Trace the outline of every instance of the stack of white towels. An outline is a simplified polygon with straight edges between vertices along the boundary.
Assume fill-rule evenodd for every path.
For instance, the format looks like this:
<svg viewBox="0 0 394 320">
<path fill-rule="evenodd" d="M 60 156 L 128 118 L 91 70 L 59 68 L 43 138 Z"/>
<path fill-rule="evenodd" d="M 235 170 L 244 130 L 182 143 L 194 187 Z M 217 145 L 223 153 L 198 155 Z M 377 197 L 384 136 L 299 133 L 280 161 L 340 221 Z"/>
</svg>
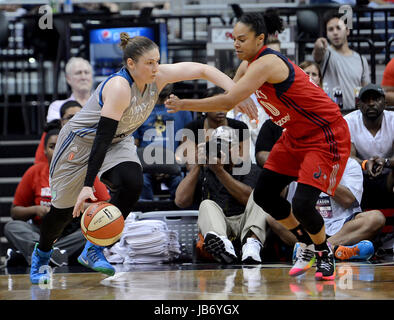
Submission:
<svg viewBox="0 0 394 320">
<path fill-rule="evenodd" d="M 179 257 L 181 251 L 177 232 L 168 230 L 167 224 L 163 221 L 159 220 L 146 220 L 136 221 L 136 216 L 131 213 L 126 219 L 124 229 L 120 241 L 111 247 L 104 250 L 104 255 L 110 263 L 119 264 L 131 264 L 154 263 L 160 263 L 172 261 Z"/>
</svg>

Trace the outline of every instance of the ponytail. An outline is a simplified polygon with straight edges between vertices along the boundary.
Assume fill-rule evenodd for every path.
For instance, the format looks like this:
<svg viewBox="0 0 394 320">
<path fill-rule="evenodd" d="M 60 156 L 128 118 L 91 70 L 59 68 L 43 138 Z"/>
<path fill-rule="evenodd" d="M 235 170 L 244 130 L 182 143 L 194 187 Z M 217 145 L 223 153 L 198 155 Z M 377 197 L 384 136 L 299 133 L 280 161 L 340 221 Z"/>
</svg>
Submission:
<svg viewBox="0 0 394 320">
<path fill-rule="evenodd" d="M 254 31 L 256 35 L 264 34 L 265 38 L 264 42 L 266 43 L 269 35 L 276 35 L 276 33 L 282 32 L 284 28 L 283 23 L 283 19 L 279 15 L 276 10 L 272 9 L 268 9 L 263 13 L 251 12 L 245 13 L 240 17 L 238 21 L 248 26 Z"/>
<path fill-rule="evenodd" d="M 277 33 L 281 33 L 284 29 L 283 23 L 283 19 L 281 18 L 280 17 L 277 11 L 273 9 L 268 9 L 264 12 L 263 17 L 264 21 L 269 35 L 274 35 Z"/>
</svg>

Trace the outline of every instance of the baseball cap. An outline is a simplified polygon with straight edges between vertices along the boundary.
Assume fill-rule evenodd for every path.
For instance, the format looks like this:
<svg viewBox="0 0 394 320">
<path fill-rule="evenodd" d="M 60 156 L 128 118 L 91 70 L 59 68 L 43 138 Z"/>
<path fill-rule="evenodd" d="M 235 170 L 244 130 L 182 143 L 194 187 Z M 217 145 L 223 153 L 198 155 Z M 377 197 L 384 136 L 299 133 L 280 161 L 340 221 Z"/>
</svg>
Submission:
<svg viewBox="0 0 394 320">
<path fill-rule="evenodd" d="M 363 96 L 366 92 L 370 91 L 372 91 L 376 92 L 382 96 L 385 96 L 384 90 L 378 85 L 371 83 L 369 83 L 369 84 L 365 86 L 360 90 L 359 94 L 359 98 L 361 101 Z"/>
</svg>

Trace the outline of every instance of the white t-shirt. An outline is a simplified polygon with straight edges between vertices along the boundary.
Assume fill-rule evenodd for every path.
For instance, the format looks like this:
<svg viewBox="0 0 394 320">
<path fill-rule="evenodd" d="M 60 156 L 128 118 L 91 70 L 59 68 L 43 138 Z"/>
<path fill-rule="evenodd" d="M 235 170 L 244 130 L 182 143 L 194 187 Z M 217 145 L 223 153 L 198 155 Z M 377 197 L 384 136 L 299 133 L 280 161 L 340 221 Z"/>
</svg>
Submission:
<svg viewBox="0 0 394 320">
<path fill-rule="evenodd" d="M 357 154 L 360 159 L 369 159 L 370 157 L 377 156 L 383 158 L 390 158 L 393 156 L 394 130 L 394 112 L 385 110 L 382 121 L 381 128 L 374 137 L 372 135 L 363 123 L 362 114 L 359 109 L 348 114 L 344 118 L 348 124 L 351 136 L 351 141 L 354 145 L 357 151 Z"/>
<path fill-rule="evenodd" d="M 70 97 L 64 100 L 56 100 L 52 102 L 49 106 L 47 114 L 47 123 L 51 122 L 51 121 L 56 119 L 60 119 L 60 110 L 62 105 L 67 101 L 72 100 L 76 100 L 72 94 Z"/>
<path fill-rule="evenodd" d="M 245 114 L 240 112 L 235 115 L 234 108 L 227 113 L 226 117 L 230 118 L 244 122 L 248 126 L 250 134 L 251 139 L 250 140 L 250 156 L 252 163 L 256 164 L 255 149 L 256 142 L 257 140 L 258 134 L 263 124 L 269 117 L 262 107 L 261 107 L 256 98 L 255 94 L 253 94 L 249 97 L 254 101 L 258 111 L 258 123 L 250 121 L 249 117 Z"/>
<path fill-rule="evenodd" d="M 352 206 L 347 209 L 344 208 L 330 197 L 330 196 L 322 192 L 320 195 L 316 205 L 316 208 L 322 216 L 324 220 L 327 235 L 331 236 L 337 233 L 343 226 L 347 219 L 351 219 L 354 214 L 362 211 L 360 206 L 363 190 L 363 175 L 361 167 L 355 159 L 349 158 L 343 175 L 339 185 L 347 187 L 352 193 L 356 199 L 352 205 Z M 289 186 L 289 190 L 288 192 L 287 199 L 291 204 L 297 184 L 296 182 L 292 182 Z"/>
</svg>

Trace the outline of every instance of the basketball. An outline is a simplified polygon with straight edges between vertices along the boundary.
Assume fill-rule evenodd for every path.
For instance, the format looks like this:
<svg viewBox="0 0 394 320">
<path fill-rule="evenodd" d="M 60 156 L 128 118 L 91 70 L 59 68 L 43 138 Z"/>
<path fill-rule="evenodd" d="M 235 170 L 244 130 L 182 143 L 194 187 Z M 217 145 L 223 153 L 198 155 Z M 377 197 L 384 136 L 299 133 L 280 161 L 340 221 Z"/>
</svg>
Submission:
<svg viewBox="0 0 394 320">
<path fill-rule="evenodd" d="M 111 245 L 120 239 L 124 226 L 124 219 L 120 210 L 115 206 L 107 202 L 98 202 L 89 206 L 84 212 L 81 219 L 81 230 L 86 239 L 96 245 L 103 246 Z"/>
</svg>

